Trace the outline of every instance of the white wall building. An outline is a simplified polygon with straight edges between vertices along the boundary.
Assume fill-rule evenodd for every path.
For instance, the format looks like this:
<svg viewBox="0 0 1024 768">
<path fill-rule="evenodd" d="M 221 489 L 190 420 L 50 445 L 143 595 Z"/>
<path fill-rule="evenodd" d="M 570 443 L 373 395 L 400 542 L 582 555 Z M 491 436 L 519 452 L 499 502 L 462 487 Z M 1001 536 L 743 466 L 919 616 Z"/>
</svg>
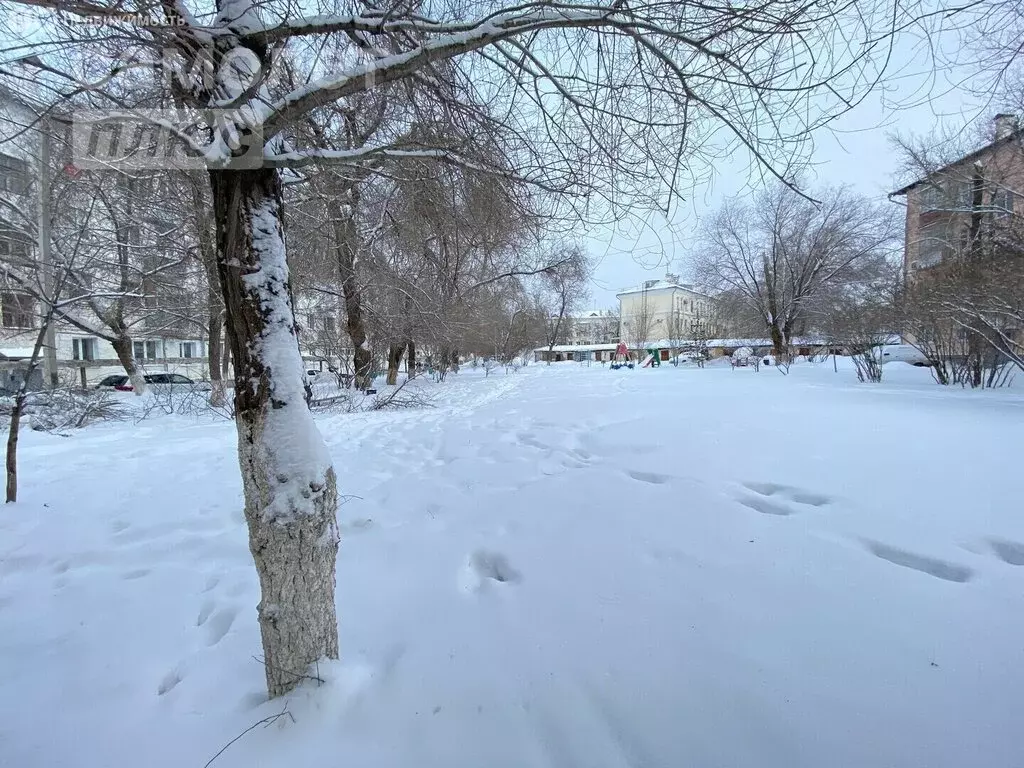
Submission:
<svg viewBox="0 0 1024 768">
<path fill-rule="evenodd" d="M 656 339 L 684 339 L 690 337 L 695 322 L 710 322 L 714 309 L 713 298 L 698 291 L 691 284 L 680 283 L 678 275 L 669 274 L 662 280 L 649 280 L 638 286 L 626 289 L 617 294 L 620 308 L 620 338 L 629 345 L 642 346 L 644 342 Z"/>
<path fill-rule="evenodd" d="M 603 310 L 595 309 L 573 314 L 568 332 L 568 342 L 573 345 L 589 345 L 614 343 L 618 341 L 619 323 L 618 316 L 610 310 Z"/>
</svg>

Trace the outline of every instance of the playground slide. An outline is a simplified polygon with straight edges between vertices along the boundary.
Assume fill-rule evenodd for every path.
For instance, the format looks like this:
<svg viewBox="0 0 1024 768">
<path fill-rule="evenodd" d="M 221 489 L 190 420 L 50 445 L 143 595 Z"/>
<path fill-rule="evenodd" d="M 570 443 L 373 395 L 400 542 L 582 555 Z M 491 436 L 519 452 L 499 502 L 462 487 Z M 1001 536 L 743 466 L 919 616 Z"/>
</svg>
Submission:
<svg viewBox="0 0 1024 768">
<path fill-rule="evenodd" d="M 642 361 L 641 367 L 648 367 L 652 365 L 654 359 L 654 355 L 650 354 Z"/>
</svg>

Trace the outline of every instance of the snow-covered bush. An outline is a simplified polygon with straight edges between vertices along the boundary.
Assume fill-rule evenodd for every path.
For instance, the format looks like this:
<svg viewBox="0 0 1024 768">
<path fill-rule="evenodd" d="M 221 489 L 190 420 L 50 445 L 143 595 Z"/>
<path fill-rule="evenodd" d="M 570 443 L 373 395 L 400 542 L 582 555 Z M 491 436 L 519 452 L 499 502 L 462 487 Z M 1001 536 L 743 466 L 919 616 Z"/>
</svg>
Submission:
<svg viewBox="0 0 1024 768">
<path fill-rule="evenodd" d="M 200 417 L 208 415 L 227 420 L 234 420 L 234 401 L 230 392 L 225 396 L 223 405 L 212 405 L 210 401 L 210 390 L 201 387 L 189 386 L 151 386 L 141 403 L 141 409 L 137 412 L 136 421 L 140 421 L 156 414 L 174 414 Z"/>
<path fill-rule="evenodd" d="M 24 408 L 24 417 L 28 426 L 33 430 L 52 432 L 81 428 L 100 421 L 119 421 L 127 417 L 127 411 L 119 400 L 109 393 L 100 391 L 78 391 L 68 388 L 56 389 L 29 393 Z M 14 397 L 2 397 L 0 401 L 0 415 L 9 419 L 14 403 Z"/>
</svg>

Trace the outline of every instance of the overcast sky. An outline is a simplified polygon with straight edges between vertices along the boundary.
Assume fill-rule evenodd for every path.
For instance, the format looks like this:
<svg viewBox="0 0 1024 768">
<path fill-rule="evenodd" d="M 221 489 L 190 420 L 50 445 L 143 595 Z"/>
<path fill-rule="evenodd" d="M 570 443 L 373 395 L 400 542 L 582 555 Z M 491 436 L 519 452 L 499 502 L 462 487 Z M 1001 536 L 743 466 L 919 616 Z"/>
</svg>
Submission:
<svg viewBox="0 0 1024 768">
<path fill-rule="evenodd" d="M 899 160 L 888 139 L 895 133 L 925 136 L 942 127 L 959 130 L 983 120 L 990 120 L 1001 106 L 972 97 L 961 84 L 971 74 L 965 69 L 950 68 L 929 74 L 920 58 L 908 49 L 903 52 L 903 61 L 891 69 L 885 87 L 872 94 L 861 104 L 815 136 L 812 164 L 807 177 L 814 184 L 845 184 L 865 195 L 884 201 L 887 194 L 897 188 Z M 590 306 L 597 308 L 617 307 L 616 292 L 646 280 L 663 277 L 670 264 L 673 272 L 687 275 L 687 254 L 702 216 L 716 209 L 726 197 L 751 194 L 758 183 L 744 157 L 716 164 L 711 182 L 697 187 L 685 203 L 679 206 L 671 222 L 652 218 L 643 230 L 616 234 L 592 232 L 587 249 L 598 263 L 592 281 Z"/>
</svg>

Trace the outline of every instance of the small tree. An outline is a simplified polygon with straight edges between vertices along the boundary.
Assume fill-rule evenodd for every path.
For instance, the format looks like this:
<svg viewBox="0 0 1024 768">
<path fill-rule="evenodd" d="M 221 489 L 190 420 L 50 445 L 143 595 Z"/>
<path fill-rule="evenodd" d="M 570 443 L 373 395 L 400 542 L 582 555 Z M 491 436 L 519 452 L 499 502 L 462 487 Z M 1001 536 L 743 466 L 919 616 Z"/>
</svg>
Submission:
<svg viewBox="0 0 1024 768">
<path fill-rule="evenodd" d="M 711 321 L 699 313 L 689 322 L 689 336 L 691 345 L 697 360 L 698 367 L 703 368 L 708 357 L 709 357 L 708 342 L 711 337 Z"/>
<path fill-rule="evenodd" d="M 548 316 L 546 339 L 548 350 L 548 364 L 552 360 L 553 347 L 566 339 L 570 331 L 571 312 L 579 307 L 586 296 L 586 285 L 590 272 L 590 266 L 585 253 L 579 246 L 566 246 L 561 249 L 560 257 L 555 265 L 543 274 L 543 280 L 550 309 Z"/>
<path fill-rule="evenodd" d="M 622 340 L 632 352 L 641 353 L 645 345 L 651 341 L 650 337 L 655 324 L 654 309 L 648 291 L 643 289 L 638 300 L 631 302 L 629 311 L 621 316 Z"/>
<path fill-rule="evenodd" d="M 861 302 L 848 300 L 832 308 L 826 320 L 825 334 L 831 346 L 845 349 L 853 360 L 859 381 L 877 383 L 882 380 L 882 348 L 893 335 L 896 325 L 896 315 L 892 304 L 876 300 Z"/>
</svg>

